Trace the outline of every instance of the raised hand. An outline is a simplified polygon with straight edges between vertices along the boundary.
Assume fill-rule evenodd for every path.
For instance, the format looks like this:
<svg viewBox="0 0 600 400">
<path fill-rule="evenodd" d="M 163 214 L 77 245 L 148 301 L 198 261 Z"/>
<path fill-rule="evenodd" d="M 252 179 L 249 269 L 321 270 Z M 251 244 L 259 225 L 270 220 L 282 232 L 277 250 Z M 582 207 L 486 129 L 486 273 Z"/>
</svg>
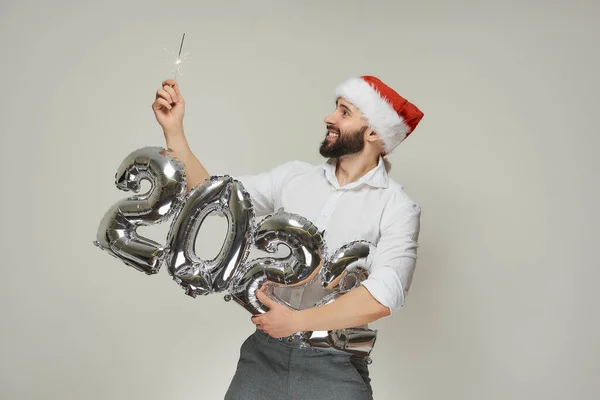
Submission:
<svg viewBox="0 0 600 400">
<path fill-rule="evenodd" d="M 155 100 L 152 104 L 153 111 L 158 122 L 163 129 L 165 135 L 177 134 L 183 132 L 183 120 L 185 112 L 185 102 L 176 81 L 169 79 L 162 82 L 162 86 L 156 92 Z"/>
</svg>

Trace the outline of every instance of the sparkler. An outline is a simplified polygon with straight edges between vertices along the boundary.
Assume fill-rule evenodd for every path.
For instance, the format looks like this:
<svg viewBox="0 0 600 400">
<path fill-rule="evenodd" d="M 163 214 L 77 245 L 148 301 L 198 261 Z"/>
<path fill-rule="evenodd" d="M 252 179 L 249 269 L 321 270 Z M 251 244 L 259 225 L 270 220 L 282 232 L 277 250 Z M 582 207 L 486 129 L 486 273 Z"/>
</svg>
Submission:
<svg viewBox="0 0 600 400">
<path fill-rule="evenodd" d="M 182 74 L 180 68 L 183 63 L 187 60 L 189 53 L 189 52 L 182 54 L 182 50 L 185 36 L 185 32 L 182 37 L 181 43 L 180 46 L 179 53 L 177 56 L 173 55 L 174 59 L 173 63 L 174 67 L 174 80 L 176 80 L 178 74 Z"/>
</svg>

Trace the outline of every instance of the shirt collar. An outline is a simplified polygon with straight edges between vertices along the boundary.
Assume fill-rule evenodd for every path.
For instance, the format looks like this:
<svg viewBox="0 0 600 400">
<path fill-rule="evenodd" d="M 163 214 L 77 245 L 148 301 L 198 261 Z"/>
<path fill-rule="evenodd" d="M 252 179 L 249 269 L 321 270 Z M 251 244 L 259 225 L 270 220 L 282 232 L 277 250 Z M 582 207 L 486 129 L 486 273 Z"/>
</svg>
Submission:
<svg viewBox="0 0 600 400">
<path fill-rule="evenodd" d="M 389 180 L 383 159 L 380 155 L 377 166 L 366 173 L 356 181 L 340 187 L 335 173 L 336 169 L 337 159 L 333 158 L 329 159 L 326 163 L 320 165 L 325 170 L 325 177 L 335 189 L 352 189 L 361 185 L 364 184 L 377 188 L 387 188 L 389 184 Z"/>
</svg>

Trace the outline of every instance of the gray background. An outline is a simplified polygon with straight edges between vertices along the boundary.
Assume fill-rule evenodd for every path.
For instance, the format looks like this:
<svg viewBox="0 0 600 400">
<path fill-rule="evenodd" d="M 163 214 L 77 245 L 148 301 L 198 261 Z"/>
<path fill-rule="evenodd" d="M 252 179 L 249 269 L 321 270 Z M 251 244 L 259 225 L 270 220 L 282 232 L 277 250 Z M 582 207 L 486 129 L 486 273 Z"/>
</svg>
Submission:
<svg viewBox="0 0 600 400">
<path fill-rule="evenodd" d="M 351 75 L 376 74 L 421 108 L 426 116 L 416 131 L 389 158 L 393 165 L 391 174 L 423 208 L 419 263 L 405 307 L 394 317 L 371 325 L 380 330 L 371 368 L 376 399 L 594 399 L 598 394 L 600 324 L 595 290 L 598 280 L 598 132 L 599 2 L 585 1 L 391 1 L 115 2 L 2 2 L 0 6 L 2 160 L 0 317 L 0 397 L 4 399 L 221 399 L 234 371 L 241 342 L 254 328 L 245 309 L 216 295 L 192 299 L 171 281 L 165 269 L 152 278 L 125 266 L 92 245 L 98 223 L 109 206 L 126 195 L 112 185 L 117 166 L 130 151 L 148 145 L 163 145 L 162 133 L 149 107 L 162 80 L 172 76 L 169 51 L 177 52 L 182 33 L 187 32 L 184 50 L 191 53 L 178 82 L 187 101 L 186 128 L 190 144 L 211 174 L 241 174 L 259 172 L 291 159 L 322 163 L 317 148 L 325 133 L 323 119 L 333 108 L 333 87 Z M 213 217 L 200 234 L 201 256 L 217 253 L 225 224 Z M 167 223 L 140 231 L 159 242 L 167 232 Z"/>
</svg>

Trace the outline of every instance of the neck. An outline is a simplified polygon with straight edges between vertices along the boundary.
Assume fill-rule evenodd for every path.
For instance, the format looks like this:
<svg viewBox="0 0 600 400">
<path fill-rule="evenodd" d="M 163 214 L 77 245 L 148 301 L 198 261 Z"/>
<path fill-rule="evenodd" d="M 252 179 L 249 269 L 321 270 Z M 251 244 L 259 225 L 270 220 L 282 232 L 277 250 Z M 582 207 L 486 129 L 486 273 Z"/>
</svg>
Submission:
<svg viewBox="0 0 600 400">
<path fill-rule="evenodd" d="M 358 180 L 364 175 L 378 165 L 379 157 L 367 157 L 363 154 L 351 154 L 353 155 L 348 155 L 338 158 L 336 168 L 336 177 L 340 186 L 343 186 Z"/>
</svg>

